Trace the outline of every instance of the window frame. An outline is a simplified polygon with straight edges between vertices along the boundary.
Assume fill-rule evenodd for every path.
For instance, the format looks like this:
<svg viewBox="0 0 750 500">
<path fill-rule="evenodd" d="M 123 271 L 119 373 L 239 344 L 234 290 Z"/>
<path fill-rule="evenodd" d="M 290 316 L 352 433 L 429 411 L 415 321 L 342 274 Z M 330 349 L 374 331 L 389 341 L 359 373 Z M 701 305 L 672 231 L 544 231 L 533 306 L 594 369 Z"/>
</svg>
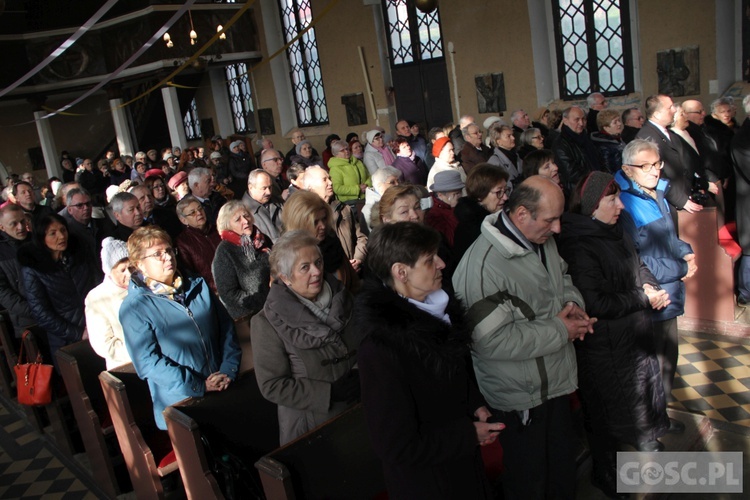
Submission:
<svg viewBox="0 0 750 500">
<path fill-rule="evenodd" d="M 386 32 L 386 38 L 388 46 L 388 55 L 392 67 L 413 65 L 418 64 L 423 61 L 429 61 L 445 59 L 445 47 L 439 6 L 433 11 L 436 19 L 439 33 L 439 40 L 428 39 L 430 43 L 439 42 L 441 55 L 436 57 L 424 58 L 422 54 L 423 44 L 419 35 L 420 23 L 420 19 L 429 16 L 418 10 L 413 2 L 405 0 L 395 0 L 405 4 L 407 11 L 407 18 L 408 26 L 406 31 L 409 35 L 411 45 L 410 50 L 411 60 L 407 62 L 396 62 L 392 40 L 394 35 L 393 26 L 388 13 L 389 3 L 395 1 L 391 0 L 382 0 L 381 4 Z"/>
<path fill-rule="evenodd" d="M 198 113 L 196 100 L 194 96 L 188 107 L 188 109 L 183 116 L 183 124 L 185 135 L 187 140 L 198 140 L 202 139 L 202 133 L 200 119 Z"/>
<path fill-rule="evenodd" d="M 255 133 L 256 129 L 254 116 L 255 108 L 246 63 L 239 61 L 239 62 L 228 64 L 224 67 L 224 75 L 226 79 L 227 92 L 230 110 L 235 133 L 240 134 Z M 238 110 L 235 105 L 237 102 L 242 109 L 242 115 L 238 115 Z M 245 123 L 245 128 L 240 128 L 238 122 L 241 118 Z M 235 85 L 240 92 L 235 96 L 233 92 L 233 85 Z M 245 103 L 249 103 L 249 109 L 246 109 Z M 239 81 L 244 77 L 246 82 Z M 235 72 L 233 76 L 229 73 L 231 71 Z"/>
<path fill-rule="evenodd" d="M 596 51 L 596 33 L 594 19 L 594 3 L 602 0 L 581 0 L 586 26 L 585 30 L 589 81 L 589 90 L 574 93 L 567 88 L 566 67 L 562 35 L 562 20 L 560 0 L 553 0 L 551 4 L 556 65 L 559 98 L 563 100 L 577 100 L 586 97 L 592 93 L 597 92 L 609 97 L 626 95 L 635 92 L 635 73 L 633 53 L 633 43 L 631 31 L 631 11 L 630 0 L 611 0 L 618 4 L 620 15 L 620 35 L 622 46 L 622 64 L 624 75 L 623 88 L 614 90 L 601 90 L 599 74 L 600 69 L 599 58 Z"/>
</svg>

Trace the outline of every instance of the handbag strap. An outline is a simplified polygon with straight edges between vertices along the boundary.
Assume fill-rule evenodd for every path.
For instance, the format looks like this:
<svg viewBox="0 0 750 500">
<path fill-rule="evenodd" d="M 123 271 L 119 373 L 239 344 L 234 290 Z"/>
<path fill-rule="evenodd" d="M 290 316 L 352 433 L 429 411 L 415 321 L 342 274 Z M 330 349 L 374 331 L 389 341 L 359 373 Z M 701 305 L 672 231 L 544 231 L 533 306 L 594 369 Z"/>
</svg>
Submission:
<svg viewBox="0 0 750 500">
<path fill-rule="evenodd" d="M 24 346 L 27 336 L 33 333 L 29 330 L 25 330 L 22 336 L 21 344 L 17 361 L 17 365 L 21 365 L 24 364 Z M 40 352 L 38 352 L 37 357 L 35 361 L 36 364 L 41 364 L 43 360 Z"/>
</svg>

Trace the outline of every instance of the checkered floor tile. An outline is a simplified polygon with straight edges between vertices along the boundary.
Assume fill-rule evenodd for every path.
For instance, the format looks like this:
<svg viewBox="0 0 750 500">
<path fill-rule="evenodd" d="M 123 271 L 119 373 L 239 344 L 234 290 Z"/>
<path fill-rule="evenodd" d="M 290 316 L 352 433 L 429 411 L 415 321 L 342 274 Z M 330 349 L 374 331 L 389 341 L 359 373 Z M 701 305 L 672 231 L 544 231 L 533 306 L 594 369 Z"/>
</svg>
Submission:
<svg viewBox="0 0 750 500">
<path fill-rule="evenodd" d="M 678 365 L 672 395 L 675 401 L 670 406 L 679 409 L 702 413 L 714 420 L 732 423 L 750 427 L 750 344 L 750 339 L 736 338 L 703 334 L 684 333 L 680 338 Z"/>
<path fill-rule="evenodd" d="M 0 499 L 68 499 L 73 500 L 97 498 L 83 482 L 77 477 L 76 473 L 59 460 L 48 448 L 44 440 L 36 433 L 30 430 L 23 420 L 8 409 L 6 401 L 0 399 Z"/>
</svg>

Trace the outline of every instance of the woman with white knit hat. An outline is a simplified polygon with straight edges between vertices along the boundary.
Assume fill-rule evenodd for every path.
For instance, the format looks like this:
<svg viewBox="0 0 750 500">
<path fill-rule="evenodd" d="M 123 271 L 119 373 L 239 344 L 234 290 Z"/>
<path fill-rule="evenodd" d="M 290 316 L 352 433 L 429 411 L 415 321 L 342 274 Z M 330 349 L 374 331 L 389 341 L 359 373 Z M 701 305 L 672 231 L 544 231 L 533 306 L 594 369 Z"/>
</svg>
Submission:
<svg viewBox="0 0 750 500">
<path fill-rule="evenodd" d="M 126 242 L 109 237 L 102 241 L 101 260 L 105 279 L 88 294 L 85 300 L 85 310 L 86 322 L 90 343 L 95 352 L 105 359 L 108 370 L 132 362 L 125 346 L 123 330 L 119 320 L 119 310 L 128 292 L 128 287 L 130 276 L 128 252 Z"/>
</svg>

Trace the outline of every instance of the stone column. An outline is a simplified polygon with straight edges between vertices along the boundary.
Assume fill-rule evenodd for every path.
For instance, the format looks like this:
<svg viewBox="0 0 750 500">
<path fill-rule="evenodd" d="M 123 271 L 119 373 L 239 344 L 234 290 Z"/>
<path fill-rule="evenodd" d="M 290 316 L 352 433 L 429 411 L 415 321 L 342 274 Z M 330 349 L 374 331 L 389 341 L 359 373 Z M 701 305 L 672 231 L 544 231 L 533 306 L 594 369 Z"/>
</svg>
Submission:
<svg viewBox="0 0 750 500">
<path fill-rule="evenodd" d="M 216 116 L 215 133 L 225 138 L 235 133 L 233 117 L 233 113 L 230 105 L 226 80 L 226 73 L 224 68 L 214 68 L 209 71 L 211 89 Z"/>
<path fill-rule="evenodd" d="M 173 87 L 166 87 L 161 89 L 163 97 L 166 117 L 172 146 L 177 145 L 183 150 L 187 145 L 187 141 L 184 129 L 183 119 L 177 95 L 177 89 Z"/>
<path fill-rule="evenodd" d="M 136 153 L 134 142 L 131 136 L 128 121 L 128 110 L 119 106 L 123 103 L 123 98 L 115 98 L 109 100 L 114 125 L 116 134 L 116 139 L 118 150 L 120 155 L 128 155 L 132 156 Z"/>
<path fill-rule="evenodd" d="M 62 168 L 58 161 L 58 153 L 49 121 L 42 118 L 47 115 L 47 111 L 35 111 L 34 116 L 40 143 L 42 150 L 48 178 L 55 176 L 62 179 Z"/>
</svg>

